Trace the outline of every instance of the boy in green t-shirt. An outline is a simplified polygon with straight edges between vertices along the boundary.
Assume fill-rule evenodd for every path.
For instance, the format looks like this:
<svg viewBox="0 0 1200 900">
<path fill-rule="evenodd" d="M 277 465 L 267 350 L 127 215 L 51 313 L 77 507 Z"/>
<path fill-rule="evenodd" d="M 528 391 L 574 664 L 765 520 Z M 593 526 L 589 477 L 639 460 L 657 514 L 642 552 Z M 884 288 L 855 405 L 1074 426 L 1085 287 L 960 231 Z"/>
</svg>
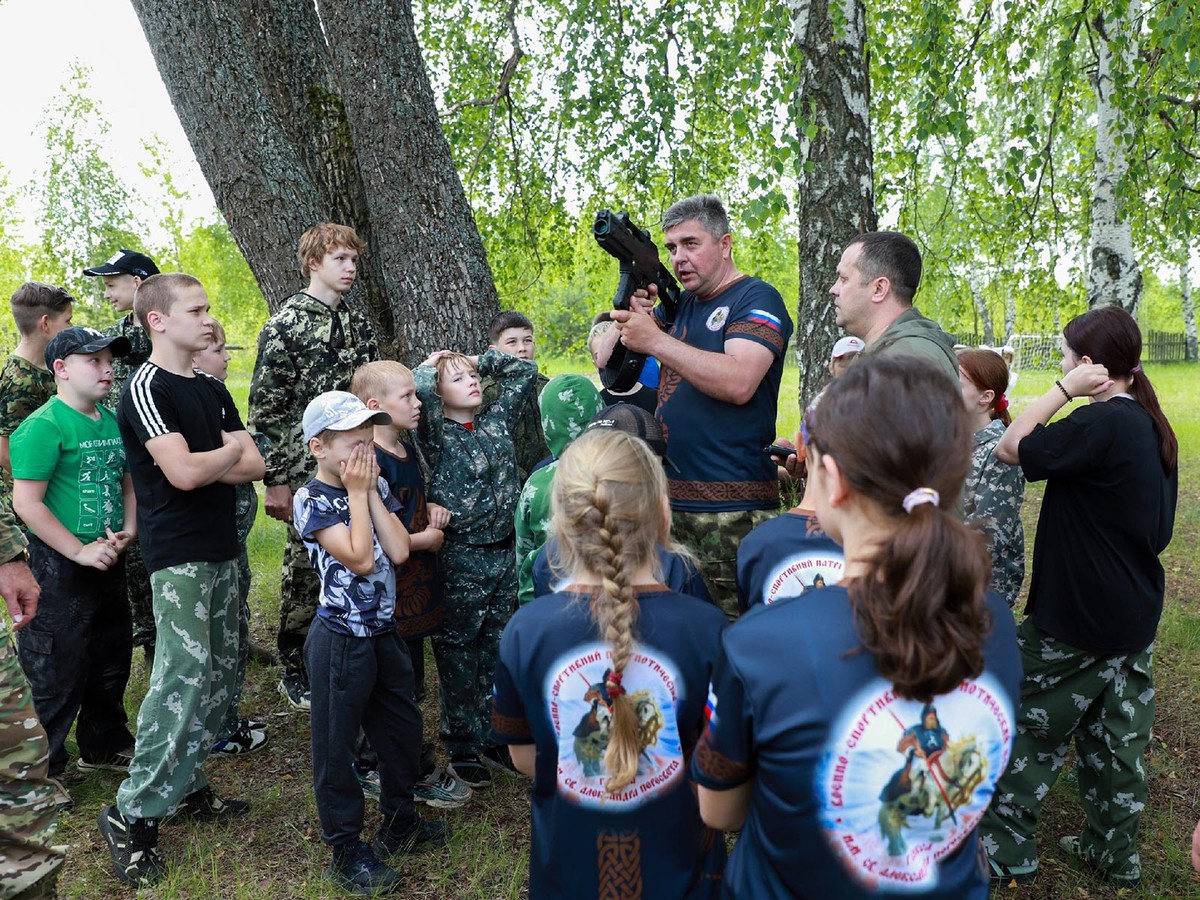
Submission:
<svg viewBox="0 0 1200 900">
<path fill-rule="evenodd" d="M 54 376 L 44 365 L 44 352 L 47 344 L 57 333 L 70 326 L 74 298 L 61 287 L 29 281 L 18 288 L 10 300 L 11 313 L 21 339 L 0 369 L 0 468 L 3 468 L 1 494 L 5 505 L 11 508 L 11 465 L 9 457 L 9 443 L 11 436 L 26 417 L 52 397 L 55 393 Z"/>
<path fill-rule="evenodd" d="M 127 768 L 134 748 L 123 703 L 132 652 L 130 613 L 125 594 L 125 572 L 119 558 L 135 534 L 135 502 L 123 444 L 114 413 L 100 405 L 112 385 L 114 356 L 129 352 L 129 341 L 76 325 L 59 332 L 45 348 L 45 360 L 55 377 L 57 393 L 18 427 L 11 440 L 15 510 L 28 526 L 30 567 L 41 589 L 37 617 L 18 633 L 20 662 L 32 686 L 34 705 L 50 740 L 49 775 L 61 776 L 67 761 L 65 741 L 78 713 L 77 737 L 80 769 Z"/>
</svg>

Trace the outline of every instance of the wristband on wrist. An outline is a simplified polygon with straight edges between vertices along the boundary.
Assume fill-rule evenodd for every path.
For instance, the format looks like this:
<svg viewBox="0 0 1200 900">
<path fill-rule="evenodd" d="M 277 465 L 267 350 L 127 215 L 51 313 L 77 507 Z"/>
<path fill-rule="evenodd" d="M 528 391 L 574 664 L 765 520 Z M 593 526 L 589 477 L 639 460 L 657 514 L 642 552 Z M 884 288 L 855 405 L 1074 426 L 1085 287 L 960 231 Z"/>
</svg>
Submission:
<svg viewBox="0 0 1200 900">
<path fill-rule="evenodd" d="M 1060 380 L 1056 380 L 1055 383 L 1058 388 L 1063 394 L 1068 401 L 1074 400 L 1073 396 L 1069 393 Z"/>
</svg>

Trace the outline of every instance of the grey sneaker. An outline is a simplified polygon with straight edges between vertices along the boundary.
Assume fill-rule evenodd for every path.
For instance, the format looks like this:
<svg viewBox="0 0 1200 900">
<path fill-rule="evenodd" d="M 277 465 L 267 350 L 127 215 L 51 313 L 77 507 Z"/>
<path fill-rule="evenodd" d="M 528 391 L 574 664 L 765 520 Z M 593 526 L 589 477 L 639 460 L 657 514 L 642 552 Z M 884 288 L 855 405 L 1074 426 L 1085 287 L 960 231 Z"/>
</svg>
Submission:
<svg viewBox="0 0 1200 900">
<path fill-rule="evenodd" d="M 105 757 L 93 760 L 87 760 L 80 758 L 75 762 L 78 769 L 85 772 L 106 770 L 127 773 L 134 756 L 134 747 L 131 746 L 125 749 L 111 754 Z"/>
<path fill-rule="evenodd" d="M 472 788 L 456 776 L 452 770 L 444 770 L 439 766 L 430 774 L 414 785 L 414 801 L 438 808 L 459 808 L 471 799 L 473 793 Z"/>
</svg>

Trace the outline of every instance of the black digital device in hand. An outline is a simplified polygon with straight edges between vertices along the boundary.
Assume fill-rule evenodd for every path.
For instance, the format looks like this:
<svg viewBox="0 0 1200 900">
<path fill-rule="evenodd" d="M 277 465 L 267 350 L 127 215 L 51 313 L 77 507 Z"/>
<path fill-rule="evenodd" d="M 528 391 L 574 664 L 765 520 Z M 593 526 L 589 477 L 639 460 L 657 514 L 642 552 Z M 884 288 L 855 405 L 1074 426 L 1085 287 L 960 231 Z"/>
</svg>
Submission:
<svg viewBox="0 0 1200 900">
<path fill-rule="evenodd" d="M 793 448 L 777 444 L 773 444 L 764 448 L 763 452 L 770 457 L 779 459 L 781 462 L 786 461 L 789 456 L 796 454 L 797 451 Z"/>
</svg>

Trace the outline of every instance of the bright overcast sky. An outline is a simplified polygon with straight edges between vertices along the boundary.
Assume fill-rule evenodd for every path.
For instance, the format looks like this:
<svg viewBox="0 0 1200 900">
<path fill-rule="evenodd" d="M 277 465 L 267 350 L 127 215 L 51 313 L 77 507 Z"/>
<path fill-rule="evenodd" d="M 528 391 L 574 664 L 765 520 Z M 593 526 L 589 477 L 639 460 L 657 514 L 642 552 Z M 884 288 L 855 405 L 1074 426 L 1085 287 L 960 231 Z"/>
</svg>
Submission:
<svg viewBox="0 0 1200 900">
<path fill-rule="evenodd" d="M 153 193 L 154 189 L 139 172 L 137 162 L 144 159 L 140 139 L 153 132 L 167 144 L 174 158 L 173 173 L 179 185 L 193 197 L 187 218 L 203 216 L 215 206 L 159 76 L 139 22 L 129 0 L 0 0 L 0 83 L 7 85 L 0 139 L 0 161 L 13 187 L 25 185 L 37 171 L 44 150 L 38 122 L 66 79 L 72 63 L 90 68 L 89 92 L 112 127 L 106 138 L 105 156 L 131 191 Z M 29 217 L 33 211 L 23 204 L 22 211 Z"/>
</svg>

